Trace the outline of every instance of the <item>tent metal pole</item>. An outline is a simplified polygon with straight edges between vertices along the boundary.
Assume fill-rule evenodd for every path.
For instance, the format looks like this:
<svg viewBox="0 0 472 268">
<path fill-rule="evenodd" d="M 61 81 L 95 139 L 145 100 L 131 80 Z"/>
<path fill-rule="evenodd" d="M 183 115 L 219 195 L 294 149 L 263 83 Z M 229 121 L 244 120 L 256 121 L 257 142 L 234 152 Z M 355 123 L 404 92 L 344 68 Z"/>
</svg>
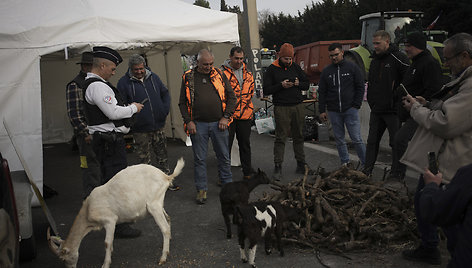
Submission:
<svg viewBox="0 0 472 268">
<path fill-rule="evenodd" d="M 169 83 L 170 81 L 168 65 L 168 56 L 167 49 L 164 49 L 164 58 L 166 74 L 167 86 L 168 90 L 170 91 Z M 172 138 L 175 139 L 175 131 L 173 117 L 173 112 L 171 108 L 169 112 L 170 116 L 171 126 L 172 134 Z M 171 102 L 171 107 L 172 105 L 172 100 Z M 170 92 L 169 93 L 170 95 Z"/>
</svg>

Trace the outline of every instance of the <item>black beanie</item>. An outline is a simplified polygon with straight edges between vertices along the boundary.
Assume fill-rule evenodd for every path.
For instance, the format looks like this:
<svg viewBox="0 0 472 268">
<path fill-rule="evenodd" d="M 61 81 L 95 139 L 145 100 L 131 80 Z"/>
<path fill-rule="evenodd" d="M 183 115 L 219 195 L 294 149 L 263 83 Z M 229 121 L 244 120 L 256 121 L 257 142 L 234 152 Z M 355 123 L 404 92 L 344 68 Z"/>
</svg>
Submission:
<svg viewBox="0 0 472 268">
<path fill-rule="evenodd" d="M 408 43 L 413 46 L 419 49 L 424 50 L 426 49 L 426 43 L 427 39 L 425 35 L 423 33 L 419 32 L 414 32 L 410 34 L 406 37 L 405 43 Z"/>
</svg>

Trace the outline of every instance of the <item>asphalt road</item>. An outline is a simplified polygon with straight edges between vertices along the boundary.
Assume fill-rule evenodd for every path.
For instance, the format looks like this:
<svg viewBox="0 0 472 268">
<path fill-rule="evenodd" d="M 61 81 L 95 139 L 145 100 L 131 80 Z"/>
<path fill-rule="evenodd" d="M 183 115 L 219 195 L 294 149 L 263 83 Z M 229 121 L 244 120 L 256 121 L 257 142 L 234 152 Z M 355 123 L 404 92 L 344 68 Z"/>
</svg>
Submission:
<svg viewBox="0 0 472 268">
<path fill-rule="evenodd" d="M 186 165 L 182 174 L 176 179 L 176 183 L 182 187 L 181 191 L 174 192 L 168 191 L 165 200 L 165 208 L 172 221 L 172 237 L 168 262 L 161 267 L 251 267 L 241 262 L 239 256 L 239 248 L 236 236 L 229 240 L 225 238 L 225 228 L 220 209 L 218 196 L 220 188 L 216 185 L 217 177 L 216 158 L 211 148 L 209 149 L 208 166 L 209 188 L 207 205 L 197 205 L 194 200 L 196 192 L 193 181 L 193 156 L 191 148 L 185 146 L 182 142 L 170 140 L 168 146 L 170 164 L 172 169 L 180 156 L 184 157 Z M 81 174 L 78 164 L 79 160 L 77 152 L 73 152 L 68 144 L 44 145 L 44 183 L 60 193 L 46 200 L 58 226 L 61 236 L 65 238 L 81 205 Z M 266 256 L 263 247 L 263 243 L 260 243 L 256 256 L 256 264 L 260 267 L 386 267 L 430 267 L 426 265 L 418 264 L 402 260 L 400 250 L 381 254 L 367 251 L 350 253 L 345 255 L 323 252 L 319 252 L 289 244 L 285 246 L 285 257 L 280 257 L 276 249 L 272 255 Z M 111 267 L 157 267 L 162 248 L 162 236 L 152 217 L 147 217 L 133 225 L 143 231 L 143 235 L 135 239 L 115 239 Z M 39 267 L 43 268 L 64 267 L 60 260 L 49 250 L 46 240 L 47 221 L 40 208 L 33 209 L 35 235 L 38 255 L 33 261 L 21 262 L 20 267 Z M 104 230 L 91 233 L 84 238 L 81 245 L 78 267 L 101 267 L 104 259 Z M 305 149 L 307 163 L 314 168 L 320 165 L 329 171 L 339 167 L 339 161 L 333 141 L 320 144 L 307 143 Z M 269 135 L 259 135 L 254 131 L 251 138 L 253 153 L 253 166 L 271 174 L 273 167 L 273 138 Z M 294 173 L 296 165 L 291 143 L 286 145 L 285 160 L 283 166 L 284 182 L 288 182 L 298 176 Z M 270 191 L 270 186 L 257 186 L 250 198 L 255 199 L 266 191 Z M 233 179 L 238 180 L 243 177 L 240 168 L 232 167 Z M 448 256 L 443 241 L 441 247 L 443 254 L 443 265 L 434 267 L 446 267 Z M 411 176 L 407 181 L 412 191 L 416 184 L 416 174 L 407 173 Z M 374 171 L 374 177 L 382 178 L 384 165 L 380 164 Z M 391 157 L 385 152 L 381 152 L 379 160 L 387 163 Z M 131 153 L 128 160 L 133 160 L 135 156 Z M 413 240 L 409 245 L 415 245 Z"/>
</svg>

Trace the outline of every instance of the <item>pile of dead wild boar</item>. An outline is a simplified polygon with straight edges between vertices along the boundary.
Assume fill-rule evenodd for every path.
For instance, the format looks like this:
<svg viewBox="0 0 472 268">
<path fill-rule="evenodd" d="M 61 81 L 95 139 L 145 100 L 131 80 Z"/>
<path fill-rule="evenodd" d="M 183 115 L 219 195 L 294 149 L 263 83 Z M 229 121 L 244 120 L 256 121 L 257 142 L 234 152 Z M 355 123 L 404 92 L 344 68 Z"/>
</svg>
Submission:
<svg viewBox="0 0 472 268">
<path fill-rule="evenodd" d="M 360 171 L 343 167 L 330 173 L 325 172 L 319 168 L 315 175 L 307 176 L 293 181 L 285 185 L 274 181 L 271 186 L 275 191 L 263 194 L 262 201 L 276 201 L 300 209 L 301 219 L 298 223 L 290 222 L 285 232 L 285 240 L 317 249 L 325 249 L 338 252 L 343 252 L 360 249 L 384 250 L 391 249 L 400 249 L 411 243 L 417 239 L 415 218 L 412 198 L 405 185 L 392 189 L 384 186 L 382 181 L 377 181 L 367 177 Z"/>
</svg>

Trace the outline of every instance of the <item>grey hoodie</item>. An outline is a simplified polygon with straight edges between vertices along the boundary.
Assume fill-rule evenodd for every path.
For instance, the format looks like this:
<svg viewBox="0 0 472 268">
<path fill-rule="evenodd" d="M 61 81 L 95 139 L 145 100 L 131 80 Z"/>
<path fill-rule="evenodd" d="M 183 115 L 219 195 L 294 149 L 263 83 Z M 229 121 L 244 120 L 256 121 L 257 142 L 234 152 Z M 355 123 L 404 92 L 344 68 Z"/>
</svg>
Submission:
<svg viewBox="0 0 472 268">
<path fill-rule="evenodd" d="M 238 80 L 241 89 L 243 86 L 243 66 L 245 65 L 240 65 L 242 66 L 238 69 L 237 70 L 233 68 L 230 64 L 231 61 L 232 60 L 228 59 L 222 64 L 225 66 L 233 70 L 233 71 L 235 75 Z"/>
</svg>

